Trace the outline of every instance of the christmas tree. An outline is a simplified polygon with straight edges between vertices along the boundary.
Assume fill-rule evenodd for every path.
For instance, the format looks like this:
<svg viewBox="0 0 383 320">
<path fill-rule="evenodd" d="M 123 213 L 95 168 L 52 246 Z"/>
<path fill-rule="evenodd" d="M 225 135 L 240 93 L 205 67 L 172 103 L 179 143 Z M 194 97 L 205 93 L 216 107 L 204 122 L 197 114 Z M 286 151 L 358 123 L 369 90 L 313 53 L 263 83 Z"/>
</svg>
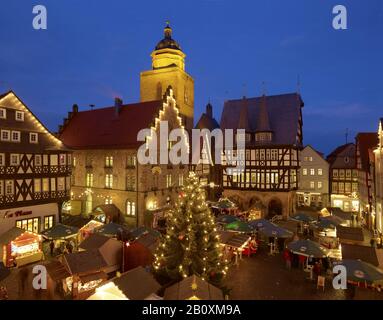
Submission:
<svg viewBox="0 0 383 320">
<path fill-rule="evenodd" d="M 167 217 L 167 228 L 166 235 L 160 244 L 155 255 L 154 268 L 157 273 L 177 280 L 194 274 L 208 281 L 218 284 L 222 278 L 226 273 L 227 268 L 226 263 L 222 261 L 222 256 L 214 218 L 206 203 L 205 192 L 199 181 L 198 177 L 192 172 L 186 180 L 175 205 L 174 209 L 170 210 Z"/>
</svg>

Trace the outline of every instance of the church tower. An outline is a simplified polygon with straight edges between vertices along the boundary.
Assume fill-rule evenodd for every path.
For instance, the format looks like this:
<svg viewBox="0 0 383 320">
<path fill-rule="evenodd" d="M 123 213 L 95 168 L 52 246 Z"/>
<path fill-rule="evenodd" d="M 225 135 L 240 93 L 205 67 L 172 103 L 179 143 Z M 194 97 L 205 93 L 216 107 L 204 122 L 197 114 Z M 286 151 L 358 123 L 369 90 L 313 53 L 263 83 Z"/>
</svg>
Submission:
<svg viewBox="0 0 383 320">
<path fill-rule="evenodd" d="M 180 109 L 180 113 L 184 121 L 186 128 L 191 130 L 193 128 L 194 106 L 194 81 L 192 77 L 185 72 L 185 55 L 180 46 L 172 37 L 172 30 L 168 21 L 164 31 L 164 37 L 156 46 L 151 55 L 152 59 L 152 70 L 144 71 L 140 73 L 140 94 L 141 102 L 156 100 L 161 100 L 164 93 L 169 85 L 172 86 L 178 105 Z"/>
</svg>

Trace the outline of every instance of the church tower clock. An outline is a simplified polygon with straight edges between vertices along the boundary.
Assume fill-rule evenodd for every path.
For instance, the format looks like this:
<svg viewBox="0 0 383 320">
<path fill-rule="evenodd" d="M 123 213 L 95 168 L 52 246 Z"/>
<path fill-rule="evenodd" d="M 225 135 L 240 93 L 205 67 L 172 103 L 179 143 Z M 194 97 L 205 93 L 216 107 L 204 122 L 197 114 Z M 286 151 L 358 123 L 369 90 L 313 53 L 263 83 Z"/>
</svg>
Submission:
<svg viewBox="0 0 383 320">
<path fill-rule="evenodd" d="M 180 109 L 180 113 L 187 129 L 191 130 L 193 128 L 194 106 L 194 80 L 189 74 L 185 72 L 185 54 L 181 49 L 180 45 L 172 38 L 172 30 L 168 21 L 164 31 L 164 38 L 159 41 L 151 55 L 152 59 L 152 70 L 144 71 L 140 73 L 140 97 L 142 102 L 161 99 L 168 86 L 172 86 L 178 105 Z"/>
</svg>

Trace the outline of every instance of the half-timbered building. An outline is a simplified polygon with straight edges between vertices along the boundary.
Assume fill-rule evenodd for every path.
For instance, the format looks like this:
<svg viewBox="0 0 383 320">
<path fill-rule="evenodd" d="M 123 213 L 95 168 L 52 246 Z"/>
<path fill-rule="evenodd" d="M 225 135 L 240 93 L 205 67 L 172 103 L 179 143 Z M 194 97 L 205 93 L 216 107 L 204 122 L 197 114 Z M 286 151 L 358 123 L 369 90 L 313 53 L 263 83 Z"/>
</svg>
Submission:
<svg viewBox="0 0 383 320">
<path fill-rule="evenodd" d="M 221 129 L 245 130 L 245 171 L 238 174 L 230 174 L 227 169 L 233 165 L 223 162 L 223 178 L 222 183 L 224 190 L 224 195 L 230 198 L 240 205 L 241 209 L 253 211 L 253 217 L 272 217 L 276 215 L 287 217 L 295 211 L 295 199 L 298 186 L 299 151 L 302 147 L 303 136 L 302 131 L 302 114 L 301 110 L 304 104 L 298 93 L 270 96 L 264 95 L 260 97 L 225 101 L 221 121 Z"/>
<path fill-rule="evenodd" d="M 355 144 L 351 143 L 348 143 L 336 148 L 327 158 L 330 165 L 330 175 L 329 179 L 330 187 L 330 198 L 332 207 L 337 207 L 347 212 L 354 212 L 356 215 L 359 211 L 358 175 L 358 172 L 356 162 L 356 157 Z"/>
<path fill-rule="evenodd" d="M 13 91 L 0 95 L 0 235 L 15 226 L 34 232 L 38 232 L 51 227 L 59 220 L 59 214 L 63 205 L 70 197 L 71 153 L 56 136 L 50 133 L 26 105 Z"/>
</svg>

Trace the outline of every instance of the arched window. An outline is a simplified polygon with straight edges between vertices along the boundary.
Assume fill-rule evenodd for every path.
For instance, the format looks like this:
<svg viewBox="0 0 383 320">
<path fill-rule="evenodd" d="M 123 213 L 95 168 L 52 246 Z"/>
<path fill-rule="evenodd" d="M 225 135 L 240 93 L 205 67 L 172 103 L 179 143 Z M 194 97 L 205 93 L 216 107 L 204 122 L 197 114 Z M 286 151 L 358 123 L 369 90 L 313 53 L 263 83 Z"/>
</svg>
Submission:
<svg viewBox="0 0 383 320">
<path fill-rule="evenodd" d="M 131 201 L 127 200 L 126 203 L 126 214 L 129 216 L 135 216 L 136 214 L 136 206 L 134 201 Z"/>
</svg>

